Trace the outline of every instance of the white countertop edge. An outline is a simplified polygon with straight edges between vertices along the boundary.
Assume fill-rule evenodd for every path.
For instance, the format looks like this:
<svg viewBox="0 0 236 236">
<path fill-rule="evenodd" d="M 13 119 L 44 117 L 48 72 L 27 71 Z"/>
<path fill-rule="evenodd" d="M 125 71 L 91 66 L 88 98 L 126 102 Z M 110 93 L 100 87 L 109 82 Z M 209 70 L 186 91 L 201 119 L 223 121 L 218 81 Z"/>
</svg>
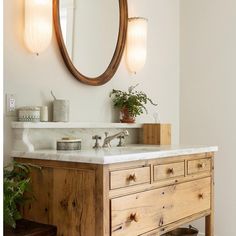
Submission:
<svg viewBox="0 0 236 236">
<path fill-rule="evenodd" d="M 210 147 L 196 148 L 169 150 L 165 150 L 153 152 L 143 153 L 136 154 L 138 153 L 132 154 L 122 155 L 112 156 L 112 159 L 113 163 L 108 159 L 111 157 L 104 157 L 104 163 L 100 163 L 103 164 L 112 164 L 126 162 L 132 161 L 147 160 L 162 158 L 168 157 L 172 157 L 184 155 L 197 154 L 209 152 L 216 152 L 218 151 L 218 147 L 214 146 Z"/>
<path fill-rule="evenodd" d="M 99 156 L 95 154 L 94 150 L 88 151 L 83 152 L 83 150 L 80 152 L 58 152 L 54 150 L 42 150 L 33 152 L 17 151 L 12 151 L 11 154 L 12 157 L 18 157 L 30 159 L 51 160 L 57 161 L 72 162 L 84 163 L 99 164 L 112 164 L 125 162 L 129 162 L 141 160 L 147 160 L 176 156 L 194 154 L 198 154 L 208 152 L 217 152 L 219 147 L 213 146 L 203 147 L 174 148 L 170 150 L 164 149 L 159 151 L 155 151 L 135 153 L 131 153 L 112 155 L 107 155 Z"/>
<path fill-rule="evenodd" d="M 142 128 L 143 124 L 137 123 L 130 123 L 132 124 L 126 123 L 106 123 L 88 122 L 13 122 L 12 121 L 11 126 L 13 129 L 31 129 L 29 128 L 36 129 L 46 129 L 44 128 L 51 129 L 57 129 L 80 128 L 106 128 Z"/>
</svg>

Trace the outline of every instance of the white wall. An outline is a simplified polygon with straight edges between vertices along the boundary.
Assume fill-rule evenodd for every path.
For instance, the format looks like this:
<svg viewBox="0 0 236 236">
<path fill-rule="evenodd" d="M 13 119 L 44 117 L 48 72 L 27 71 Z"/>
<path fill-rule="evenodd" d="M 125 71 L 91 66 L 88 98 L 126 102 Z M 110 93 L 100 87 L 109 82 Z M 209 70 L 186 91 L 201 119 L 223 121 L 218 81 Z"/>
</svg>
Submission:
<svg viewBox="0 0 236 236">
<path fill-rule="evenodd" d="M 94 87 L 84 85 L 75 80 L 70 74 L 64 64 L 58 49 L 54 35 L 50 48 L 38 57 L 29 53 L 25 48 L 22 38 L 23 34 L 23 0 L 12 1 L 4 0 L 4 92 L 16 93 L 18 106 L 47 104 L 51 101 L 50 90 L 53 89 L 58 97 L 70 99 L 71 103 L 71 121 L 90 121 L 111 122 L 116 120 L 108 95 L 112 88 L 126 89 L 131 84 L 140 83 L 140 88 L 147 92 L 149 96 L 158 102 L 162 120 L 173 124 L 173 142 L 177 144 L 179 133 L 179 24 L 179 0 L 147 0 L 130 0 L 130 9 L 133 15 L 143 16 L 149 18 L 148 47 L 148 54 L 146 67 L 136 76 L 130 76 L 127 72 L 124 60 L 114 78 L 104 86 Z M 236 178 L 235 166 L 236 162 L 235 156 L 236 110 L 236 68 L 235 64 L 236 58 L 236 0 L 180 0 L 180 73 L 181 77 L 180 86 L 180 117 L 181 127 L 180 131 L 182 143 L 219 145 L 220 150 L 216 158 L 216 236 L 235 235 L 234 219 L 236 218 L 236 190 L 234 182 Z M 5 161 L 9 161 L 9 153 L 11 146 L 10 118 L 6 117 L 4 127 L 5 131 L 4 135 Z M 145 115 L 137 119 L 138 122 L 153 121 L 152 114 L 155 108 L 150 107 L 149 115 Z"/>
<path fill-rule="evenodd" d="M 236 234 L 236 228 L 235 224 L 236 214 L 236 190 L 235 186 L 236 174 L 235 168 L 236 164 L 236 140 L 235 136 L 236 132 L 236 28 L 236 0 L 180 0 L 181 57 L 180 76 L 181 80 L 180 87 L 181 102 L 180 117 L 181 124 L 180 133 L 182 143 L 219 145 L 220 150 L 216 157 L 216 221 L 215 223 L 217 236 L 232 236 Z"/>
<path fill-rule="evenodd" d="M 57 97 L 69 99 L 71 103 L 71 121 L 85 121 L 108 122 L 115 121 L 115 116 L 108 96 L 112 88 L 126 89 L 129 86 L 140 82 L 139 88 L 145 91 L 152 98 L 158 102 L 162 121 L 172 123 L 173 127 L 173 142 L 178 144 L 179 130 L 179 38 L 179 0 L 148 0 L 148 5 L 146 0 L 136 0 L 131 2 L 132 14 L 147 17 L 149 21 L 148 44 L 148 53 L 147 62 L 144 69 L 136 76 L 130 76 L 127 71 L 124 60 L 122 62 L 116 74 L 112 80 L 103 86 L 98 87 L 94 87 L 83 85 L 73 78 L 64 64 L 61 56 L 54 35 L 50 48 L 39 56 L 34 55 L 28 52 L 25 47 L 23 41 L 23 0 L 12 1 L 4 0 L 4 93 L 16 93 L 18 107 L 26 105 L 37 105 L 48 104 L 52 99 L 50 95 L 50 90 L 53 89 Z M 6 117 L 4 125 L 5 153 L 5 161 L 9 161 L 9 152 L 11 148 L 11 139 L 10 118 Z M 153 122 L 152 114 L 155 108 L 150 106 L 149 114 L 138 118 L 136 122 Z"/>
</svg>

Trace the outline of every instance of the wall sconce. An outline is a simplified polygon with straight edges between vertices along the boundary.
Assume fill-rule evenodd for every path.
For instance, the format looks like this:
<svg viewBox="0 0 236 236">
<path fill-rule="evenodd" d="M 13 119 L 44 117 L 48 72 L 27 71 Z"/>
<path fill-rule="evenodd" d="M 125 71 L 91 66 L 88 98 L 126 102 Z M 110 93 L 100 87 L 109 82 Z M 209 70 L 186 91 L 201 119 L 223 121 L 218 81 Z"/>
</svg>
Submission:
<svg viewBox="0 0 236 236">
<path fill-rule="evenodd" d="M 24 37 L 27 48 L 32 52 L 37 54 L 37 55 L 46 49 L 49 45 L 51 41 L 52 35 L 52 0 L 25 0 L 25 26 Z"/>
<path fill-rule="evenodd" d="M 127 44 L 126 55 L 127 59 L 127 63 L 129 70 L 133 73 L 135 73 L 140 70 L 144 66 L 146 61 L 147 47 L 147 22 L 148 22 L 146 18 L 136 17 L 131 17 L 133 18 L 129 18 L 128 25 Z"/>
</svg>

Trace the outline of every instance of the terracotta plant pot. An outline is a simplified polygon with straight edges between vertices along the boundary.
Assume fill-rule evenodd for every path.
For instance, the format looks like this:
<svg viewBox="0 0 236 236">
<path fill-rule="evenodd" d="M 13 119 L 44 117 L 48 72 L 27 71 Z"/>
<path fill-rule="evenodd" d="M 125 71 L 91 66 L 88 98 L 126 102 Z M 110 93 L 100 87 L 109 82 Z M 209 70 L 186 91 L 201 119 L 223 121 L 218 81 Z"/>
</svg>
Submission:
<svg viewBox="0 0 236 236">
<path fill-rule="evenodd" d="M 135 121 L 135 117 L 130 114 L 127 108 L 122 108 L 120 112 L 121 112 L 121 120 L 120 118 L 121 123 L 134 123 Z"/>
</svg>

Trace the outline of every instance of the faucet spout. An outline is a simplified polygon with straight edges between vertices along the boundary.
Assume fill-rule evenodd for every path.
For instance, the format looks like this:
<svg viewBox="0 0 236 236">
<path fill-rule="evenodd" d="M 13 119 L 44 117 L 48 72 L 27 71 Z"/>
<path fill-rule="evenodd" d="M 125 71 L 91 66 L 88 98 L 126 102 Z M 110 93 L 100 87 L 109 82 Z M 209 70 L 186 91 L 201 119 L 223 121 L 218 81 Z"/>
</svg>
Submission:
<svg viewBox="0 0 236 236">
<path fill-rule="evenodd" d="M 130 133 L 126 130 L 124 131 L 122 131 L 116 134 L 109 136 L 108 135 L 107 131 L 106 133 L 105 131 L 106 138 L 105 136 L 104 142 L 102 147 L 105 148 L 111 147 L 110 142 L 114 139 L 121 135 L 126 136 L 130 135 L 128 134 Z"/>
</svg>

